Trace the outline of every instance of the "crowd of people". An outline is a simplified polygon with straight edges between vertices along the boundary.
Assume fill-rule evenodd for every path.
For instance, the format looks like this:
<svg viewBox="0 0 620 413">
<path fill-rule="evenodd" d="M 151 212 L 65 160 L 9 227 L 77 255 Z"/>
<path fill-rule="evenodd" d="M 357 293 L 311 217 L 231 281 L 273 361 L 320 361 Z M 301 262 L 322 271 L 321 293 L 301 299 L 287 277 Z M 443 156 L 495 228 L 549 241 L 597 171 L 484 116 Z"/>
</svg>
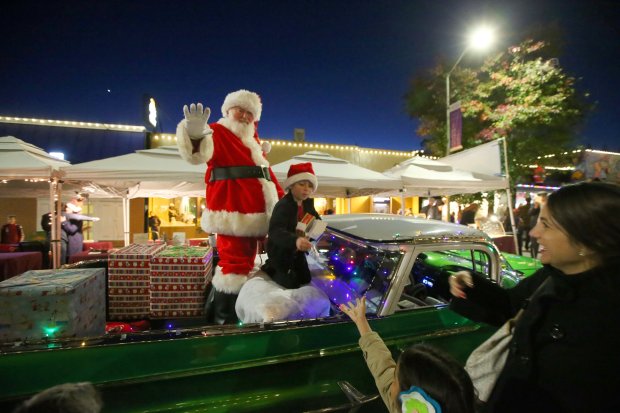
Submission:
<svg viewBox="0 0 620 413">
<path fill-rule="evenodd" d="M 525 199 L 525 203 L 516 208 L 514 216 L 515 216 L 515 223 L 517 230 L 517 251 L 519 255 L 523 255 L 524 251 L 528 251 L 533 259 L 538 257 L 538 243 L 535 237 L 531 237 L 530 234 L 531 230 L 535 227 L 540 213 L 541 207 L 545 205 L 547 198 L 547 193 L 537 193 L 532 203 L 532 198 L 528 195 Z"/>
<path fill-rule="evenodd" d="M 614 396 L 614 373 L 620 362 L 614 350 L 620 344 L 614 325 L 618 311 L 613 303 L 620 294 L 618 279 L 614 274 L 620 253 L 620 224 L 618 218 L 609 214 L 620 205 L 619 187 L 613 184 L 586 183 L 562 188 L 549 196 L 539 195 L 532 206 L 529 202 L 518 210 L 519 253 L 523 242 L 535 257 L 539 254 L 544 267 L 511 290 L 504 290 L 470 273 L 459 273 L 450 278 L 451 291 L 454 295 L 455 308 L 477 320 L 500 325 L 525 306 L 524 313 L 516 327 L 509 357 L 487 403 L 483 405 L 477 400 L 475 387 L 464 368 L 436 349 L 422 347 L 406 350 L 397 363 L 366 321 L 364 299 L 342 306 L 341 310 L 352 318 L 361 333 L 360 345 L 387 407 L 394 412 L 407 411 L 411 399 L 422 400 L 444 412 L 472 412 L 478 409 L 493 412 L 528 411 L 612 411 L 619 406 L 618 398 Z M 277 203 L 269 225 L 268 260 L 264 268 L 285 288 L 296 288 L 309 282 L 306 259 L 295 260 L 312 247 L 306 238 L 296 233 L 296 224 L 307 213 L 319 218 L 308 196 L 318 185 L 313 175 L 301 172 L 285 184 L 288 194 Z M 192 107 L 186 111 L 187 123 L 195 116 L 203 120 L 194 133 L 204 138 L 218 135 L 206 125 L 203 107 Z M 440 210 L 440 201 L 432 197 L 425 211 L 427 219 L 436 219 Z M 237 100 L 240 107 L 236 116 L 254 117 L 253 106 Z M 461 223 L 475 219 L 477 203 L 461 214 Z M 527 299 L 547 278 L 552 280 L 531 303 Z M 229 180 L 236 177 L 227 172 L 222 179 Z M 223 113 L 236 107 L 224 104 Z M 590 357 L 587 364 L 581 358 L 586 354 Z M 176 134 L 181 137 L 188 132 L 182 130 Z M 270 211 L 261 204 L 260 211 Z M 459 307 L 459 300 L 469 303 Z"/>
<path fill-rule="evenodd" d="M 452 309 L 473 320 L 499 326 L 523 310 L 514 330 L 507 360 L 487 402 L 481 403 L 474 383 L 463 366 L 440 350 L 424 344 L 406 348 L 395 362 L 390 351 L 367 321 L 364 297 L 340 306 L 340 310 L 350 317 L 360 333 L 359 345 L 384 402 L 390 412 L 431 411 L 449 413 L 546 411 L 550 412 L 619 411 L 620 401 L 616 389 L 620 341 L 617 327 L 620 280 L 616 273 L 620 260 L 620 219 L 614 212 L 620 204 L 620 187 L 612 184 L 593 182 L 566 186 L 548 195 L 540 193 L 533 202 L 529 197 L 517 211 L 518 246 L 520 255 L 527 249 L 544 264 L 543 268 L 511 289 L 504 289 L 471 272 L 459 272 L 449 277 Z M 261 98 L 253 92 L 240 90 L 227 95 L 221 108 L 223 118 L 209 124 L 210 109 L 196 103 L 184 107 L 184 118 L 177 127 L 177 140 L 182 158 L 194 164 L 206 163 L 206 205 L 201 222 L 205 232 L 216 233 L 219 258 L 207 304 L 211 322 L 230 325 L 238 321 L 235 309 L 237 296 L 254 267 L 258 243 L 268 235 L 266 249 L 268 259 L 261 269 L 284 289 L 297 289 L 309 284 L 311 279 L 305 254 L 314 247 L 305 229 L 309 220 L 321 220 L 311 196 L 319 186 L 311 163 L 292 164 L 285 182 L 281 187 L 264 157 L 270 148 L 260 142 L 256 129 L 262 110 Z M 62 216 L 63 261 L 82 249 L 84 221 L 98 219 L 81 215 L 83 199 L 78 196 L 68 202 Z M 441 199 L 432 198 L 424 211 L 428 219 L 440 219 Z M 478 203 L 463 210 L 459 220 L 462 225 L 475 222 Z M 96 403 L 88 411 L 98 411 L 101 407 L 97 394 L 81 383 L 78 390 Z M 21 237 L 13 218 L 1 229 L 12 237 Z M 158 235 L 161 220 L 152 214 L 148 223 L 154 238 Z M 30 412 L 37 403 L 35 397 L 20 407 L 20 412 Z M 48 231 L 52 213 L 44 215 L 41 224 Z"/>
<path fill-rule="evenodd" d="M 498 379 L 492 384 L 489 399 L 479 400 L 477 387 L 464 368 L 439 350 L 422 346 L 415 346 L 405 350 L 396 362 L 378 335 L 372 331 L 366 319 L 364 298 L 340 306 L 354 322 L 360 333 L 359 345 L 385 404 L 390 412 L 413 412 L 422 407 L 427 411 L 444 412 L 620 412 L 620 398 L 616 390 L 620 337 L 617 333 L 617 320 L 620 315 L 617 304 L 620 293 L 620 278 L 616 275 L 620 264 L 620 217 L 607 213 L 620 205 L 620 186 L 611 183 L 589 182 L 564 187 L 538 201 L 530 216 L 533 221 L 529 235 L 536 244 L 544 267 L 511 289 L 504 289 L 477 275 L 467 271 L 458 272 L 448 278 L 453 297 L 451 309 L 473 320 L 499 326 L 511 320 L 515 323 L 505 364 L 499 366 Z"/>
</svg>

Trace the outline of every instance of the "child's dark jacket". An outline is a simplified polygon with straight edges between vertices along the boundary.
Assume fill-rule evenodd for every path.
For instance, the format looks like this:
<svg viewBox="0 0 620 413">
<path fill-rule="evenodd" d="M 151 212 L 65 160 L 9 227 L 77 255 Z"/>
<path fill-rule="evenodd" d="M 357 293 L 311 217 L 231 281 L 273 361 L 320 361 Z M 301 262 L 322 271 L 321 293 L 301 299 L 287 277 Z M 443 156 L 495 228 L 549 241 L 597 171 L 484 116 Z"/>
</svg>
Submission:
<svg viewBox="0 0 620 413">
<path fill-rule="evenodd" d="M 310 282 L 311 277 L 304 252 L 297 251 L 296 244 L 297 237 L 296 228 L 298 220 L 298 206 L 290 191 L 276 203 L 270 220 L 266 251 L 267 249 L 268 259 L 262 269 L 269 274 L 274 281 L 286 288 L 297 288 Z M 314 201 L 311 197 L 302 202 L 303 211 L 314 216 L 317 220 L 321 218 L 314 207 Z"/>
</svg>

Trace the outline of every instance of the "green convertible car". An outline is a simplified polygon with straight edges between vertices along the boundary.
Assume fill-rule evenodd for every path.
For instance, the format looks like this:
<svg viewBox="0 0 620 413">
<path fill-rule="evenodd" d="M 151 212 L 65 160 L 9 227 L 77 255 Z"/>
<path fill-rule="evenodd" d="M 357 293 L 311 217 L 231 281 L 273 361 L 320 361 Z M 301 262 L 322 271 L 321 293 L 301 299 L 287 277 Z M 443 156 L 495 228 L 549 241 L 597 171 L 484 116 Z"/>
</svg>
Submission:
<svg viewBox="0 0 620 413">
<path fill-rule="evenodd" d="M 22 400 L 43 389 L 60 383 L 88 381 L 94 383 L 104 398 L 104 412 L 281 412 L 386 411 L 357 344 L 359 336 L 354 324 L 338 308 L 338 304 L 365 295 L 371 325 L 383 338 L 396 357 L 403 348 L 415 343 L 424 342 L 440 347 L 463 362 L 472 350 L 493 332 L 493 328 L 461 317 L 448 308 L 450 297 L 447 280 L 451 273 L 462 270 L 474 271 L 509 288 L 538 265 L 501 255 L 488 236 L 478 230 L 458 225 L 385 214 L 326 215 L 327 230 L 316 242 L 316 250 L 307 257 L 313 276 L 312 285 L 325 293 L 332 307 L 325 317 L 222 326 L 204 324 L 201 320 L 185 321 L 182 328 L 169 326 L 161 330 L 100 336 L 0 344 L 0 411 L 9 411 Z"/>
</svg>

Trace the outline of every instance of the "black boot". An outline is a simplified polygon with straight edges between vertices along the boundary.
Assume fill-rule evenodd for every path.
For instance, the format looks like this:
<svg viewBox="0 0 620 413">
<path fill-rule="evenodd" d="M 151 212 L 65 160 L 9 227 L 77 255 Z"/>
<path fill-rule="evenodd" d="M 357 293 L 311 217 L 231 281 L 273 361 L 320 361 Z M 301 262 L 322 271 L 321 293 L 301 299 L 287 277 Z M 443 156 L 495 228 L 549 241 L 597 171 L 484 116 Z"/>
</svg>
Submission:
<svg viewBox="0 0 620 413">
<path fill-rule="evenodd" d="M 218 291 L 214 288 L 211 288 L 205 307 L 205 313 L 207 322 L 218 324 L 235 324 L 239 321 L 236 314 L 235 306 L 238 294 L 231 294 Z"/>
</svg>

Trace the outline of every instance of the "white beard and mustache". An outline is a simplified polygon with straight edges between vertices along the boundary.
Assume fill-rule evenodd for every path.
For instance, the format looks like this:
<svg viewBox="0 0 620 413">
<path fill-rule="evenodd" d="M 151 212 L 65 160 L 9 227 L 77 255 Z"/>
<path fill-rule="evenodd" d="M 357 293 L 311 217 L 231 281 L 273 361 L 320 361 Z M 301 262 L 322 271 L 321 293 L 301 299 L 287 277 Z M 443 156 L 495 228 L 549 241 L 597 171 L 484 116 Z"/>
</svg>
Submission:
<svg viewBox="0 0 620 413">
<path fill-rule="evenodd" d="M 244 140 L 253 138 L 255 133 L 255 124 L 252 122 L 248 124 L 236 121 L 231 117 L 226 117 L 221 119 L 217 122 L 227 128 L 240 138 Z"/>
</svg>

